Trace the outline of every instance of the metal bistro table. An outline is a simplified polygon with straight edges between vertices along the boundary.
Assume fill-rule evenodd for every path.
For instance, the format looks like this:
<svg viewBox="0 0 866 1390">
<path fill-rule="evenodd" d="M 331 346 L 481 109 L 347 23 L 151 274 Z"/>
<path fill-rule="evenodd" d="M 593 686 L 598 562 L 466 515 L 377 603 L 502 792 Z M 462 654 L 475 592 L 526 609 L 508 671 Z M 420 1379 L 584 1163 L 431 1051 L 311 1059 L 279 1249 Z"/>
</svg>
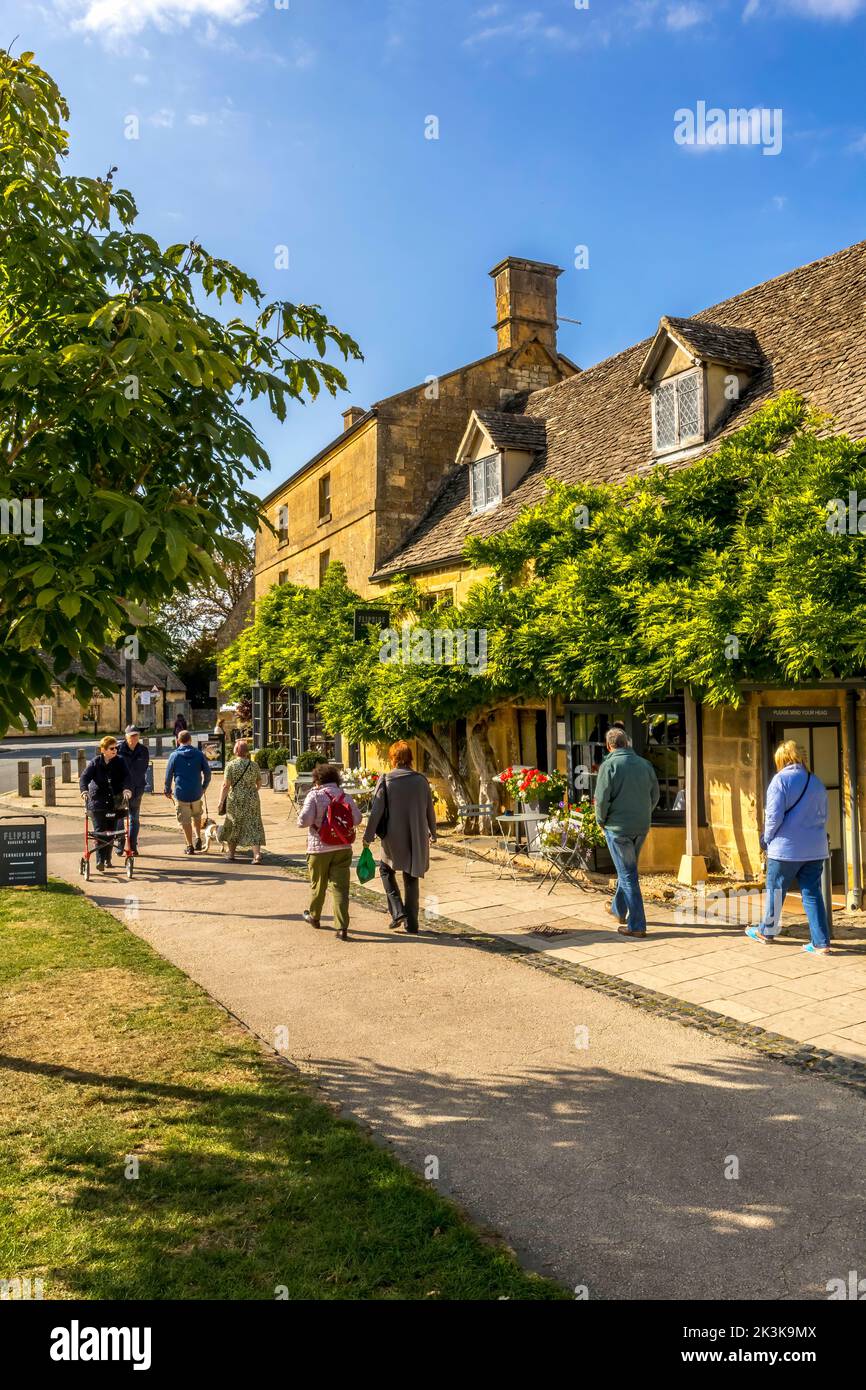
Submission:
<svg viewBox="0 0 866 1390">
<path fill-rule="evenodd" d="M 537 811 L 521 813 L 505 813 L 493 817 L 502 840 L 505 859 L 500 864 L 497 878 L 501 878 L 508 871 L 516 882 L 518 877 L 515 868 L 515 859 L 521 848 L 521 829 L 525 830 L 526 852 L 531 857 L 537 857 L 540 852 L 535 831 L 538 825 L 548 818 L 546 812 Z M 509 827 L 515 828 L 513 838 L 508 835 Z"/>
</svg>

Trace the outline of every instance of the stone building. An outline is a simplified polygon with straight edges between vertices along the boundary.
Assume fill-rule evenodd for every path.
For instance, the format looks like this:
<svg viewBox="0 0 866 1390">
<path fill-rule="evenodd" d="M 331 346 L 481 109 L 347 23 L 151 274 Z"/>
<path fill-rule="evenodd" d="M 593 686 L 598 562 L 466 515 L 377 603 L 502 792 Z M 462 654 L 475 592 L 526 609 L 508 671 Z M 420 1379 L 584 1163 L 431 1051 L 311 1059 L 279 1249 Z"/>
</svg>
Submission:
<svg viewBox="0 0 866 1390">
<path fill-rule="evenodd" d="M 378 592 L 371 576 L 391 555 L 431 506 L 452 466 L 471 409 L 500 411 L 523 403 L 529 393 L 574 376 L 577 367 L 557 351 L 556 283 L 560 268 L 510 256 L 491 270 L 495 291 L 497 349 L 493 353 L 390 396 L 365 409 L 354 405 L 343 412 L 344 431 L 264 498 L 263 507 L 275 530 L 260 529 L 256 539 L 255 598 L 260 599 L 274 584 L 289 582 L 316 587 L 332 560 L 344 563 L 350 585 L 366 597 Z M 254 728 L 257 741 L 283 743 L 295 754 L 312 743 L 328 740 L 311 703 L 297 691 L 259 686 L 254 694 Z"/>
<path fill-rule="evenodd" d="M 89 704 L 83 706 L 73 693 L 55 683 L 50 700 L 34 703 L 34 724 L 25 728 L 24 733 L 49 736 L 116 733 L 126 727 L 123 658 L 119 652 L 106 650 L 97 666 L 98 676 L 103 680 L 118 683 L 118 692 L 105 695 L 95 691 Z M 170 727 L 178 710 L 185 709 L 186 687 L 180 678 L 164 660 L 153 653 L 144 662 L 132 662 L 133 720 L 144 729 Z M 9 728 L 6 737 L 20 736 L 22 730 Z"/>
<path fill-rule="evenodd" d="M 424 589 L 461 598 L 481 575 L 464 560 L 464 542 L 470 534 L 491 535 L 511 524 L 523 508 L 540 500 L 547 478 L 618 482 L 664 463 L 677 468 L 707 454 L 780 390 L 793 389 L 834 418 L 835 428 L 859 440 L 866 436 L 866 241 L 748 290 L 689 318 L 663 316 L 652 336 L 594 367 L 530 394 L 520 416 L 481 403 L 468 413 L 452 463 L 427 511 L 407 537 L 373 571 L 372 582 L 384 586 L 400 573 L 412 574 Z M 591 791 L 609 725 L 619 718 L 658 771 L 663 794 L 644 853 L 645 866 L 679 871 L 686 880 L 702 877 L 708 864 L 750 878 L 760 871 L 759 830 L 764 792 L 772 771 L 772 749 L 781 738 L 794 737 L 808 749 L 812 767 L 829 788 L 833 881 L 859 903 L 862 891 L 864 792 L 866 777 L 866 681 L 857 680 L 792 689 L 744 687 L 740 707 L 699 708 L 683 689 L 639 712 L 613 699 L 589 702 L 513 700 L 501 703 L 486 729 L 500 767 L 516 762 L 567 771 L 574 791 L 577 769 L 587 768 Z M 467 731 L 459 726 L 449 732 L 458 753 Z"/>
</svg>

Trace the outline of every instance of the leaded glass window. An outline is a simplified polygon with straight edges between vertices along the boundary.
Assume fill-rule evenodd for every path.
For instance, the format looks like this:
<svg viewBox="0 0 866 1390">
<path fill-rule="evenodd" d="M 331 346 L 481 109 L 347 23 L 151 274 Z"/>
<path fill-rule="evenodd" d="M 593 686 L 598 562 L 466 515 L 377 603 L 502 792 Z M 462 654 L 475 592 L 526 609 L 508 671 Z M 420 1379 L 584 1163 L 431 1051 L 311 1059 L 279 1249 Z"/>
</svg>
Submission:
<svg viewBox="0 0 866 1390">
<path fill-rule="evenodd" d="M 494 454 L 470 463 L 470 478 L 471 512 L 478 512 L 498 504 L 502 500 L 500 454 Z"/>
<path fill-rule="evenodd" d="M 659 383 L 653 394 L 654 444 L 656 451 L 662 451 L 686 445 L 704 438 L 703 404 L 703 381 L 701 369 L 697 368 Z"/>
<path fill-rule="evenodd" d="M 677 441 L 676 418 L 676 386 L 674 381 L 662 383 L 656 390 L 655 399 L 656 447 L 660 449 L 673 447 Z"/>
</svg>

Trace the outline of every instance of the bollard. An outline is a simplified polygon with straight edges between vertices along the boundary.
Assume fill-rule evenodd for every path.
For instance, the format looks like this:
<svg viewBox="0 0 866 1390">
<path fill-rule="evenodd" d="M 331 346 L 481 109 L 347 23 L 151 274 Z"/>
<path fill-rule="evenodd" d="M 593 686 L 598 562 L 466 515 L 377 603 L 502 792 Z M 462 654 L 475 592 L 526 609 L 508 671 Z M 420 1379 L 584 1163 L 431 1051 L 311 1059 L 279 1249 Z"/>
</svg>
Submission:
<svg viewBox="0 0 866 1390">
<path fill-rule="evenodd" d="M 61 781 L 64 783 L 70 783 L 72 779 L 71 774 L 71 756 L 69 752 L 62 752 L 61 763 Z"/>
<path fill-rule="evenodd" d="M 80 748 L 77 751 L 77 766 L 78 776 L 80 777 L 85 770 L 87 763 L 86 751 Z"/>
<path fill-rule="evenodd" d="M 832 941 L 833 934 L 832 872 L 830 856 L 824 862 L 822 877 L 822 887 L 826 911 L 829 935 Z M 829 855 L 829 835 L 828 837 L 828 857 Z"/>
<path fill-rule="evenodd" d="M 53 767 L 53 758 L 47 755 L 43 755 L 41 759 L 41 764 L 43 768 L 47 766 L 52 765 Z"/>
<path fill-rule="evenodd" d="M 29 779 L 29 761 L 18 761 L 18 794 L 21 798 L 30 796 Z"/>
<path fill-rule="evenodd" d="M 156 736 L 156 756 L 161 757 L 163 753 L 163 740 L 162 736 Z"/>
<path fill-rule="evenodd" d="M 56 774 L 53 764 L 44 765 L 43 774 L 43 789 L 44 805 L 48 807 L 56 806 L 56 783 L 55 785 Z"/>
</svg>

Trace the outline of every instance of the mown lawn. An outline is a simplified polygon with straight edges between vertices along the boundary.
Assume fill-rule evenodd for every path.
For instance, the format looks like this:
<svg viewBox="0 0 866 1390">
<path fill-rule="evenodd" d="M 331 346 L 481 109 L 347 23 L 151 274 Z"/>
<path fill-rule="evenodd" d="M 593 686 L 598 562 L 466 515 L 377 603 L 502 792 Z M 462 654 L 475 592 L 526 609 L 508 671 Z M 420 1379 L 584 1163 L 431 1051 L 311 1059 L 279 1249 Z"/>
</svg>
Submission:
<svg viewBox="0 0 866 1390">
<path fill-rule="evenodd" d="M 519 1299 L 544 1300 L 570 1297 L 557 1286 L 524 1273 L 505 1251 L 473 1230 L 432 1188 L 316 1100 L 302 1081 L 269 1057 L 183 974 L 68 885 L 52 883 L 46 893 L 0 890 L 0 1278 L 43 1278 L 44 1297 L 107 1299 Z"/>
</svg>

